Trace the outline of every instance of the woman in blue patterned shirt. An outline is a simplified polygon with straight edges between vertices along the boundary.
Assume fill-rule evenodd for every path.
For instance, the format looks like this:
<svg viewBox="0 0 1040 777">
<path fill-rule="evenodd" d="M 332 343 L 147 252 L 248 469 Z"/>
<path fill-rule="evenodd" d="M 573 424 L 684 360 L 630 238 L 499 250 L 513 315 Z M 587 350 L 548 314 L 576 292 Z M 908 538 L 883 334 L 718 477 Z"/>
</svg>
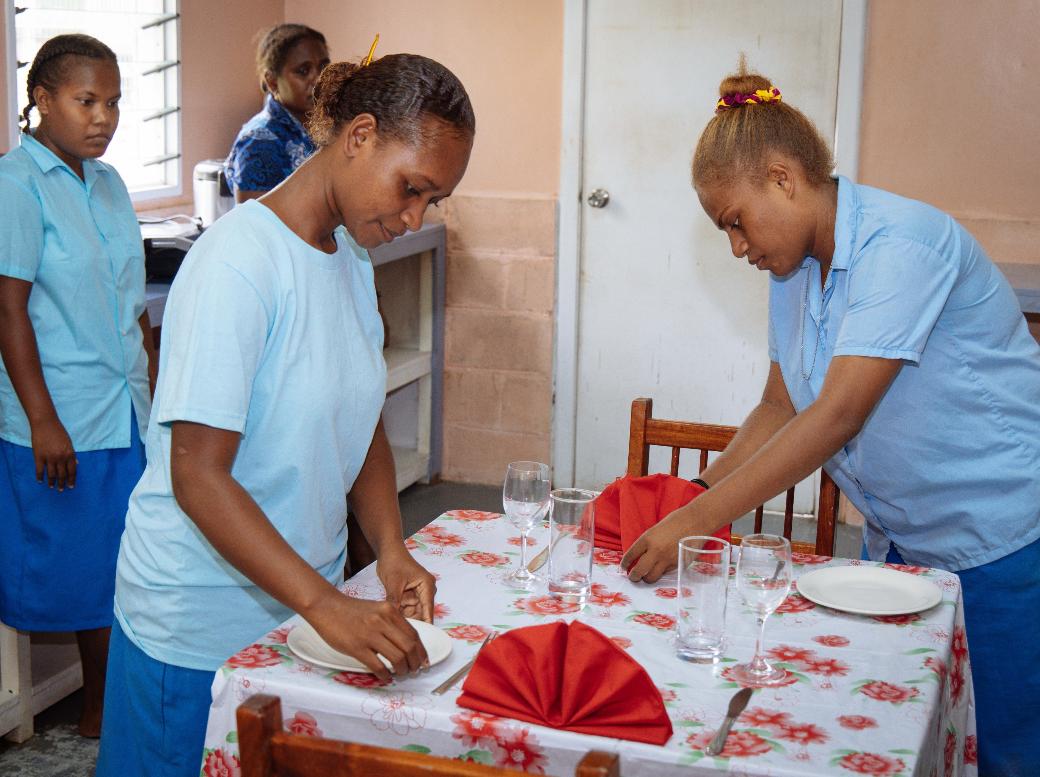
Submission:
<svg viewBox="0 0 1040 777">
<path fill-rule="evenodd" d="M 302 24 L 281 24 L 267 31 L 260 41 L 257 52 L 257 68 L 262 90 L 266 95 L 263 109 L 246 123 L 240 131 L 225 164 L 227 179 L 238 203 L 255 198 L 275 187 L 298 167 L 316 150 L 304 126 L 304 122 L 313 105 L 313 89 L 321 72 L 329 62 L 329 54 L 324 35 Z"/>
</svg>

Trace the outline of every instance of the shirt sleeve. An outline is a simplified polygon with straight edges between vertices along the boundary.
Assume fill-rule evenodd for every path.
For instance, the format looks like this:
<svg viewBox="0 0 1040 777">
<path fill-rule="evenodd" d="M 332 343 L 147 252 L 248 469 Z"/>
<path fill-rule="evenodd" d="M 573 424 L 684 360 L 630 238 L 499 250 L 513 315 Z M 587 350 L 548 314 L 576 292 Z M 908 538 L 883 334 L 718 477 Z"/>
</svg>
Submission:
<svg viewBox="0 0 1040 777">
<path fill-rule="evenodd" d="M 286 153 L 284 141 L 264 132 L 263 136 L 248 135 L 238 140 L 232 152 L 232 158 L 227 170 L 229 184 L 237 191 L 269 191 L 283 181 L 292 170 L 291 161 Z"/>
<path fill-rule="evenodd" d="M 0 176 L 0 202 L 4 203 L 0 220 L 0 274 L 34 283 L 42 259 L 44 236 L 43 213 L 41 203 L 35 194 L 18 181 L 6 176 Z"/>
<path fill-rule="evenodd" d="M 957 266 L 932 249 L 911 240 L 887 238 L 870 243 L 857 257 L 848 279 L 848 307 L 835 343 L 834 356 L 851 355 L 871 356 L 917 362 L 958 278 Z"/>
<path fill-rule="evenodd" d="M 157 421 L 164 424 L 180 421 L 190 421 L 244 434 L 255 374 L 265 349 L 273 317 L 273 307 L 259 287 L 238 269 L 223 261 L 204 259 L 205 265 L 196 267 L 180 288 L 175 283 L 164 319 Z"/>
</svg>

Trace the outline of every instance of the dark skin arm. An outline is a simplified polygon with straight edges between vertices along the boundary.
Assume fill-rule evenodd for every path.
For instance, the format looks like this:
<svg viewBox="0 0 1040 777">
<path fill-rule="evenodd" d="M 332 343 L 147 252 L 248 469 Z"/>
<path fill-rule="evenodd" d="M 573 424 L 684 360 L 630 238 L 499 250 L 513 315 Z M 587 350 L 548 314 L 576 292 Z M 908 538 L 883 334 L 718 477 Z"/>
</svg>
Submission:
<svg viewBox="0 0 1040 777">
<path fill-rule="evenodd" d="M 902 361 L 870 357 L 838 356 L 832 361 L 819 396 L 804 412 L 792 416 L 769 436 L 769 424 L 777 421 L 771 410 L 757 416 L 758 407 L 745 424 L 748 433 L 729 460 L 705 473 L 712 488 L 644 533 L 627 551 L 621 563 L 631 580 L 653 583 L 677 564 L 677 543 L 683 536 L 711 534 L 811 474 L 858 433 L 902 366 Z M 776 400 L 781 387 L 789 405 L 790 399 L 779 376 L 779 368 L 773 364 L 765 393 Z M 765 442 L 750 455 L 745 454 L 764 438 Z M 743 426 L 732 447 L 745 432 Z"/>
<path fill-rule="evenodd" d="M 158 360 L 154 342 L 154 337 L 149 315 L 146 309 L 139 318 L 139 324 L 141 328 L 143 337 L 143 346 L 147 356 L 150 393 L 153 399 L 157 381 L 158 367 Z"/>
<path fill-rule="evenodd" d="M 74 488 L 76 480 L 76 457 L 71 440 L 59 417 L 44 379 L 37 341 L 28 312 L 28 302 L 32 286 L 31 282 L 0 275 L 0 353 L 16 393 L 29 421 L 36 478 L 41 483 L 46 479 L 49 487 L 62 491 L 66 486 Z"/>
<path fill-rule="evenodd" d="M 172 427 L 171 468 L 173 491 L 178 503 L 216 549 L 229 562 L 263 590 L 305 618 L 331 646 L 357 658 L 384 682 L 391 676 L 376 654 L 386 656 L 396 674 L 418 671 L 428 660 L 418 636 L 394 603 L 361 600 L 345 596 L 318 574 L 280 535 L 251 496 L 232 476 L 231 470 L 241 438 L 238 433 L 189 422 L 175 422 Z M 392 560 L 393 553 L 389 546 L 392 532 L 383 532 L 372 530 L 385 544 Z"/>
<path fill-rule="evenodd" d="M 415 561 L 404 545 L 393 458 L 382 420 L 380 418 L 364 465 L 347 497 L 365 536 L 377 555 L 377 572 L 386 590 L 388 600 L 397 606 L 405 616 L 432 622 L 436 585 L 433 576 Z"/>
</svg>

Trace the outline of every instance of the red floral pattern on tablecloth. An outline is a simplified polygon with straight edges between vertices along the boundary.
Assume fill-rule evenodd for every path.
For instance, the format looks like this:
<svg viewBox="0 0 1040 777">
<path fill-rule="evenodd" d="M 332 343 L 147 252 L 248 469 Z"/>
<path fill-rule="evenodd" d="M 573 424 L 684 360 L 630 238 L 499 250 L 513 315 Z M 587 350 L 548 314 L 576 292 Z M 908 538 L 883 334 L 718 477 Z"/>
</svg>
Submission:
<svg viewBox="0 0 1040 777">
<path fill-rule="evenodd" d="M 813 650 L 786 645 L 777 645 L 766 650 L 767 657 L 778 661 L 789 662 L 802 662 L 808 660 L 816 654 Z"/>
<path fill-rule="evenodd" d="M 287 641 L 288 635 L 292 628 L 285 626 L 275 629 L 266 636 L 265 641 L 269 643 L 280 644 L 285 644 Z"/>
<path fill-rule="evenodd" d="M 797 593 L 790 593 L 774 612 L 777 614 L 787 614 L 798 613 L 816 609 L 816 604 Z"/>
<path fill-rule="evenodd" d="M 883 566 L 887 568 L 906 573 L 916 575 L 923 575 L 929 571 L 928 567 L 917 566 L 913 565 L 892 563 L 886 562 Z"/>
<path fill-rule="evenodd" d="M 788 671 L 783 679 L 771 687 L 781 687 L 794 684 L 798 682 L 798 678 L 795 674 Z M 730 683 L 741 684 L 737 677 L 734 676 L 732 666 L 725 668 L 721 673 L 721 677 Z"/>
<path fill-rule="evenodd" d="M 459 556 L 460 560 L 469 564 L 492 567 L 508 565 L 509 561 L 508 557 L 496 553 L 480 551 L 470 551 Z"/>
<path fill-rule="evenodd" d="M 949 775 L 953 774 L 953 766 L 956 753 L 957 740 L 956 733 L 951 730 L 947 730 L 944 748 L 944 758 L 945 774 Z"/>
<path fill-rule="evenodd" d="M 751 727 L 773 729 L 781 726 L 788 725 L 791 721 L 791 716 L 788 712 L 766 709 L 759 707 L 753 707 L 745 710 L 738 719 L 738 721 Z"/>
<path fill-rule="evenodd" d="M 648 612 L 642 612 L 632 617 L 632 621 L 653 627 L 660 630 L 669 630 L 674 628 L 676 621 L 674 617 L 658 613 Z"/>
<path fill-rule="evenodd" d="M 453 738 L 458 739 L 468 746 L 473 747 L 489 746 L 497 740 L 501 734 L 502 724 L 502 718 L 488 713 L 465 711 L 451 716 L 451 721 L 456 724 L 452 734 Z"/>
<path fill-rule="evenodd" d="M 875 680 L 867 683 L 859 688 L 859 692 L 868 697 L 879 701 L 900 704 L 912 700 L 920 695 L 920 691 L 916 688 L 898 685 L 888 682 Z"/>
<path fill-rule="evenodd" d="M 930 669 L 939 679 L 941 681 L 946 678 L 947 670 L 946 664 L 939 658 L 934 656 L 929 656 L 925 658 L 923 663 L 924 667 Z"/>
<path fill-rule="evenodd" d="M 466 641 L 472 643 L 481 643 L 487 636 L 491 630 L 479 625 L 461 624 L 444 630 L 447 635 L 454 639 Z"/>
<path fill-rule="evenodd" d="M 920 613 L 910 613 L 908 614 L 885 615 L 879 616 L 871 616 L 873 620 L 879 623 L 903 626 L 917 623 L 923 619 Z"/>
<path fill-rule="evenodd" d="M 842 715 L 837 718 L 837 722 L 844 728 L 855 730 L 861 730 L 878 727 L 877 721 L 872 717 L 860 715 Z"/>
<path fill-rule="evenodd" d="M 378 679 L 375 675 L 364 673 L 343 671 L 335 673 L 330 676 L 332 680 L 339 683 L 359 688 L 376 688 L 389 685 L 391 681 L 383 681 Z"/>
<path fill-rule="evenodd" d="M 235 755 L 226 752 L 221 747 L 205 754 L 201 770 L 202 777 L 239 777 L 241 771 L 239 758 Z"/>
<path fill-rule="evenodd" d="M 977 765 L 978 760 L 977 741 L 977 736 L 973 734 L 965 737 L 963 758 L 966 765 Z"/>
<path fill-rule="evenodd" d="M 595 564 L 602 565 L 619 565 L 624 554 L 621 551 L 599 548 L 595 548 L 593 554 L 593 560 Z"/>
<path fill-rule="evenodd" d="M 896 775 L 905 770 L 906 766 L 902 759 L 869 752 L 854 752 L 843 756 L 839 761 L 840 766 L 849 771 L 861 774 L 885 776 L 890 775 Z"/>
<path fill-rule="evenodd" d="M 592 583 L 589 600 L 593 604 L 604 607 L 623 606 L 631 603 L 630 597 L 620 592 L 610 591 L 605 585 L 598 583 Z"/>
<path fill-rule="evenodd" d="M 430 544 L 446 547 L 459 547 L 465 544 L 465 539 L 461 536 L 457 534 L 449 532 L 441 527 L 434 525 L 429 525 L 415 533 L 425 541 Z"/>
<path fill-rule="evenodd" d="M 831 557 L 820 555 L 794 551 L 791 553 L 792 563 L 802 565 L 816 565 L 828 563 L 833 560 Z"/>
<path fill-rule="evenodd" d="M 496 765 L 520 770 L 527 773 L 544 774 L 546 759 L 543 748 L 539 746 L 537 738 L 529 730 L 525 729 L 509 729 L 497 738 L 493 746 Z"/>
<path fill-rule="evenodd" d="M 628 638 L 619 636 L 611 636 L 610 639 L 614 644 L 621 648 L 626 650 L 632 646 L 632 640 Z"/>
<path fill-rule="evenodd" d="M 577 612 L 581 609 L 578 604 L 570 602 L 564 602 L 551 596 L 542 596 L 517 599 L 513 604 L 515 608 L 532 615 L 557 615 Z"/>
<path fill-rule="evenodd" d="M 661 587 L 655 589 L 654 593 L 657 597 L 665 599 L 676 599 L 678 592 L 677 588 L 671 587 Z"/>
<path fill-rule="evenodd" d="M 258 644 L 254 644 L 238 652 L 227 660 L 226 665 L 238 668 L 258 668 L 274 666 L 280 664 L 284 661 L 283 655 L 270 647 Z"/>
<path fill-rule="evenodd" d="M 284 721 L 284 729 L 290 733 L 314 737 L 322 737 L 323 734 L 317 723 L 316 719 L 308 713 L 301 711 L 297 711 L 293 718 Z"/>
<path fill-rule="evenodd" d="M 850 640 L 844 636 L 838 635 L 820 635 L 812 637 L 812 640 L 822 645 L 830 647 L 844 647 L 850 645 Z"/>
<path fill-rule="evenodd" d="M 752 731 L 740 730 L 732 730 L 726 739 L 724 747 L 717 757 L 724 758 L 745 758 L 762 755 L 772 751 L 773 747 L 771 743 Z M 692 749 L 702 751 L 710 743 L 716 732 L 712 730 L 707 730 L 688 735 L 686 742 Z"/>
<path fill-rule="evenodd" d="M 777 738 L 803 745 L 821 744 L 827 742 L 829 737 L 825 730 L 812 723 L 805 723 L 801 724 L 781 725 L 774 730 Z"/>
<path fill-rule="evenodd" d="M 495 520 L 501 517 L 500 513 L 475 510 L 450 510 L 444 514 L 447 518 L 465 522 L 485 522 Z"/>
<path fill-rule="evenodd" d="M 507 543 L 510 545 L 519 547 L 522 542 L 522 536 L 515 536 L 507 539 Z M 527 544 L 529 548 L 535 546 L 539 543 L 534 537 L 529 536 Z"/>
<path fill-rule="evenodd" d="M 850 668 L 848 664 L 833 658 L 812 658 L 801 663 L 798 667 L 808 673 L 826 677 L 841 676 L 845 676 L 849 674 Z"/>
</svg>

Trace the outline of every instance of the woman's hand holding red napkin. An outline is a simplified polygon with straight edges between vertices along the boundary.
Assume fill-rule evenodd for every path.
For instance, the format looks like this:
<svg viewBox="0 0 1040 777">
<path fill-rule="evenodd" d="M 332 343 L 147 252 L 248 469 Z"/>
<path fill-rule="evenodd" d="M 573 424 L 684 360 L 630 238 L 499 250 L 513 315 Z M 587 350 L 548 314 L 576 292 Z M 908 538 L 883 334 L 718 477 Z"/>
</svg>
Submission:
<svg viewBox="0 0 1040 777">
<path fill-rule="evenodd" d="M 659 691 L 643 668 L 624 651 L 595 629 L 576 621 L 572 623 L 559 622 L 511 630 L 490 643 L 481 651 L 465 682 L 457 703 L 463 707 L 560 729 L 661 745 L 671 737 L 672 728 Z"/>
</svg>

